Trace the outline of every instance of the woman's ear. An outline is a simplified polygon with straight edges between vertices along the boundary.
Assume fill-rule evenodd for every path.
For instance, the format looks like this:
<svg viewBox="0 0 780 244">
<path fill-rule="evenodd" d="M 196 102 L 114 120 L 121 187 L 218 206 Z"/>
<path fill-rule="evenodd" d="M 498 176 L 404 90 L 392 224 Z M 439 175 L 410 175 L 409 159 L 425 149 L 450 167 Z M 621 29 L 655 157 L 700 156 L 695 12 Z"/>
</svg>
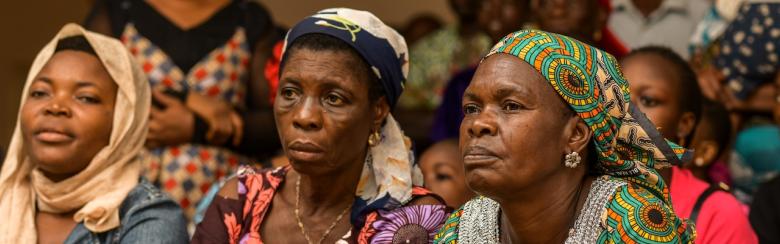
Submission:
<svg viewBox="0 0 780 244">
<path fill-rule="evenodd" d="M 383 95 L 380 99 L 375 102 L 373 106 L 374 116 L 373 120 L 374 128 L 381 128 L 382 124 L 387 116 L 388 116 L 390 109 L 389 105 L 386 99 Z"/>
<path fill-rule="evenodd" d="M 592 136 L 592 132 L 589 127 L 580 117 L 575 115 L 571 118 L 566 126 L 568 133 L 564 133 L 569 137 L 566 140 L 566 147 L 573 152 L 578 152 L 582 155 L 586 148 Z"/>
<path fill-rule="evenodd" d="M 691 112 L 684 112 L 678 124 L 677 131 L 677 135 L 681 142 L 685 142 L 683 141 L 688 138 L 694 131 L 696 124 L 696 116 Z M 680 143 L 685 145 L 679 145 L 684 147 L 688 147 L 687 143 L 691 143 L 689 142 L 685 143 Z"/>
</svg>

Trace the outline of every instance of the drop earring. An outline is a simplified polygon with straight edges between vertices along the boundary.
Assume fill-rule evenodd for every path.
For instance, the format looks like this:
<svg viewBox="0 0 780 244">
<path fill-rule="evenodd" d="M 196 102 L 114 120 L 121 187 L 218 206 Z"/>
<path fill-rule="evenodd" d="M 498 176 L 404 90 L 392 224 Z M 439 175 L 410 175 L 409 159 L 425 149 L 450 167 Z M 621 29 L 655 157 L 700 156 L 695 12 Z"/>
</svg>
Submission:
<svg viewBox="0 0 780 244">
<path fill-rule="evenodd" d="M 369 146 L 373 147 L 379 144 L 381 140 L 381 136 L 378 130 L 375 130 L 374 132 L 369 135 L 368 142 Z"/>
</svg>

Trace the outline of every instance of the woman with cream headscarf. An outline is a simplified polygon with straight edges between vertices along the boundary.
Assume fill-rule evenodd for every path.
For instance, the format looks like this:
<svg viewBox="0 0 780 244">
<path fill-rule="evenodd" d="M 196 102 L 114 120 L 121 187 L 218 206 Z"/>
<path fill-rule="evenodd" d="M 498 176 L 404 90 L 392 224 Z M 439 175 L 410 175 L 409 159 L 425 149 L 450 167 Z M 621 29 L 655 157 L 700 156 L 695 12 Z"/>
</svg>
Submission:
<svg viewBox="0 0 780 244">
<path fill-rule="evenodd" d="M 157 189 L 140 178 L 141 166 L 136 156 L 143 146 L 146 134 L 150 101 L 149 85 L 139 67 L 133 63 L 132 56 L 119 41 L 85 30 L 76 24 L 68 24 L 40 52 L 33 63 L 23 90 L 19 115 L 9 150 L 0 174 L 0 213 L 4 222 L 0 227 L 0 243 L 148 243 L 152 242 L 179 243 L 187 241 L 184 219 L 180 207 Z"/>
</svg>

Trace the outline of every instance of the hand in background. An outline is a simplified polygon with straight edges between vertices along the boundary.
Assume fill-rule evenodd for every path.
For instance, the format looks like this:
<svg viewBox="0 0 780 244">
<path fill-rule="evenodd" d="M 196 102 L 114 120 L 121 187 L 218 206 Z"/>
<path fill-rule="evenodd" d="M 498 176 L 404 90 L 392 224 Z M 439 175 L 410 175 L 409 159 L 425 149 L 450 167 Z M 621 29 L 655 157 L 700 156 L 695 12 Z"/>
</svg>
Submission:
<svg viewBox="0 0 780 244">
<path fill-rule="evenodd" d="M 218 145 L 223 145 L 232 137 L 232 144 L 237 146 L 241 142 L 243 134 L 243 121 L 241 117 L 233 108 L 230 104 L 220 100 L 214 99 L 198 93 L 189 93 L 187 100 L 187 107 L 206 121 L 209 127 L 206 137 L 207 141 L 211 144 Z"/>
<path fill-rule="evenodd" d="M 149 131 L 146 142 L 146 146 L 150 148 L 183 144 L 191 141 L 193 132 L 194 122 L 194 114 L 180 101 L 176 98 L 165 94 L 159 91 L 153 91 L 153 98 L 166 108 L 160 109 L 153 106 L 150 111 Z"/>
</svg>

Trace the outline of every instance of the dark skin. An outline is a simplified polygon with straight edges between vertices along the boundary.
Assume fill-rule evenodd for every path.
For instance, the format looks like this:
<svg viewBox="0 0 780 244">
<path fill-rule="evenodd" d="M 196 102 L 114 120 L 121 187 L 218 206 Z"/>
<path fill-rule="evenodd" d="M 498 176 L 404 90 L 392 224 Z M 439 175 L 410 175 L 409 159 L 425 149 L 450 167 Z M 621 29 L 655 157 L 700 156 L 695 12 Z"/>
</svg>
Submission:
<svg viewBox="0 0 780 244">
<path fill-rule="evenodd" d="M 254 150 L 246 148 L 243 144 L 255 144 L 261 148 L 274 148 L 278 146 L 274 140 L 257 140 L 257 138 L 273 138 L 275 133 L 271 105 L 266 96 L 261 96 L 269 93 L 268 83 L 261 72 L 250 72 L 247 94 L 258 94 L 258 96 L 247 96 L 247 103 L 248 111 L 241 114 L 229 103 L 194 92 L 189 92 L 187 101 L 180 101 L 174 97 L 160 92 L 153 92 L 153 98 L 165 105 L 165 109 L 153 108 L 150 114 L 149 132 L 146 145 L 150 148 L 179 145 L 193 141 L 194 120 L 196 115 L 202 118 L 209 126 L 206 136 L 206 141 L 210 144 L 220 146 L 226 145 L 241 146 L 240 151 Z M 221 9 L 230 4 L 230 0 L 177 0 L 171 1 L 147 0 L 148 4 L 179 28 L 185 31 L 201 25 Z M 267 31 L 258 41 L 255 46 L 250 64 L 251 70 L 262 71 L 265 62 L 271 53 L 273 42 L 271 31 Z M 113 34 L 106 11 L 99 11 L 94 21 L 87 24 L 88 29 L 109 35 Z M 245 133 L 252 141 L 248 143 L 244 142 Z M 244 127 L 248 124 L 254 125 L 251 127 Z"/>
<path fill-rule="evenodd" d="M 663 0 L 632 0 L 633 5 L 641 12 L 643 16 L 647 18 L 648 17 L 657 9 L 661 6 Z"/>
<path fill-rule="evenodd" d="M 117 86 L 96 56 L 80 51 L 65 50 L 55 53 L 34 79 L 20 113 L 20 126 L 23 138 L 24 152 L 28 159 L 42 171 L 46 177 L 55 182 L 59 182 L 77 174 L 86 168 L 97 153 L 109 144 Z M 63 243 L 77 223 L 73 219 L 73 212 L 59 214 L 36 211 L 35 220 L 39 243 Z"/>
<path fill-rule="evenodd" d="M 594 0 L 531 0 L 531 6 L 532 12 L 536 14 L 536 21 L 540 29 L 569 36 L 589 44 L 594 44 L 600 41 L 600 35 L 596 34 L 607 24 L 607 19 L 608 15 L 607 10 L 599 6 L 598 2 Z"/>
<path fill-rule="evenodd" d="M 701 180 L 706 182 L 710 182 L 710 179 L 707 173 L 710 165 L 716 161 L 721 153 L 720 150 L 720 146 L 712 133 L 724 133 L 720 131 L 713 131 L 710 125 L 705 121 L 701 121 L 697 127 L 691 144 L 695 149 L 693 162 L 684 165 L 685 168 L 690 170 L 693 174 L 695 176 Z"/>
<path fill-rule="evenodd" d="M 461 125 L 460 149 L 463 155 L 468 186 L 476 192 L 499 202 L 501 206 L 501 243 L 561 243 L 566 239 L 568 232 L 585 200 L 594 177 L 586 175 L 587 165 L 594 162 L 587 162 L 587 147 L 592 137 L 592 133 L 586 124 L 571 110 L 543 77 L 530 65 L 513 56 L 505 54 L 495 54 L 483 61 L 464 95 L 463 105 L 465 117 Z M 584 159 L 579 166 L 573 169 L 564 166 L 564 156 L 575 150 Z"/>
<path fill-rule="evenodd" d="M 493 42 L 497 42 L 507 34 L 522 28 L 527 19 L 528 13 L 528 0 L 483 0 L 479 8 L 477 18 L 480 29 L 484 30 L 491 38 Z"/>
<path fill-rule="evenodd" d="M 295 183 L 300 177 L 300 208 L 302 221 L 311 240 L 316 242 L 344 209 L 352 204 L 368 147 L 367 141 L 370 133 L 380 128 L 390 109 L 384 97 L 376 101 L 369 100 L 368 70 L 354 67 L 366 67 L 359 58 L 345 51 L 318 51 L 306 49 L 291 50 L 281 74 L 277 99 L 274 105 L 275 118 L 283 148 L 292 168 L 277 191 L 261 227 L 263 241 L 269 243 L 306 243 L 294 215 L 296 196 Z M 322 243 L 334 243 L 352 228 L 348 212 Z M 221 196 L 237 200 L 237 182 L 232 180 L 219 192 Z M 421 198 L 412 204 L 430 204 L 436 202 L 431 198 Z"/>
<path fill-rule="evenodd" d="M 456 209 L 475 196 L 475 193 L 469 189 L 465 181 L 465 171 L 464 173 L 462 158 L 459 151 L 457 140 L 452 139 L 439 142 L 435 144 L 425 151 L 420 158 L 419 165 L 425 179 L 425 187 L 444 199 L 449 207 Z"/>
<path fill-rule="evenodd" d="M 655 55 L 647 54 L 639 54 L 627 58 L 622 61 L 623 72 L 630 85 L 632 102 L 637 105 L 642 112 L 646 114 L 649 120 L 658 127 L 662 135 L 666 138 L 680 144 L 684 147 L 690 147 L 689 142 L 683 141 L 694 131 L 697 119 L 693 112 L 683 110 L 681 103 L 681 85 L 671 63 Z M 671 168 L 658 170 L 665 182 L 671 183 Z"/>
<path fill-rule="evenodd" d="M 452 9 L 458 19 L 458 31 L 461 37 L 469 37 L 479 32 L 479 27 L 476 21 L 477 15 L 476 11 L 479 2 L 475 0 L 449 0 L 451 9 Z"/>
</svg>

